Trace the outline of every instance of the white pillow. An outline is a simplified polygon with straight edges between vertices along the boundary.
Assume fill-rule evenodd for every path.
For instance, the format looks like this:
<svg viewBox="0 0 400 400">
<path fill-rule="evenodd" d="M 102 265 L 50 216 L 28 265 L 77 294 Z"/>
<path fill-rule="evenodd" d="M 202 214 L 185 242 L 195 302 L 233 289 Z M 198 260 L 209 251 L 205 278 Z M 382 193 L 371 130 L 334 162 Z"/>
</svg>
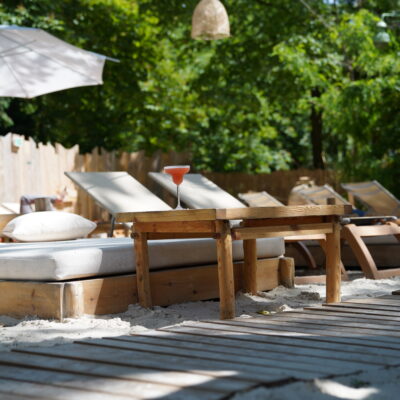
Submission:
<svg viewBox="0 0 400 400">
<path fill-rule="evenodd" d="M 19 216 L 11 220 L 4 228 L 3 234 L 17 241 L 30 241 L 34 242 L 43 241 L 50 241 L 74 239 L 85 237 L 96 228 L 96 223 L 86 219 L 78 215 L 70 213 L 58 211 L 44 211 L 42 212 L 35 212 Z"/>
</svg>

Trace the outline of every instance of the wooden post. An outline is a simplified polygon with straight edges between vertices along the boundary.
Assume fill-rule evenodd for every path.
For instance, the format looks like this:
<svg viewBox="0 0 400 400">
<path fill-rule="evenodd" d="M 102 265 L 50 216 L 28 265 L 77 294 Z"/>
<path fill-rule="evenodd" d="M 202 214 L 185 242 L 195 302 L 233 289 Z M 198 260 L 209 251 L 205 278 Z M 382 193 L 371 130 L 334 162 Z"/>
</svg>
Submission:
<svg viewBox="0 0 400 400">
<path fill-rule="evenodd" d="M 63 296 L 63 318 L 77 318 L 83 316 L 85 311 L 84 302 L 84 290 L 82 282 L 66 282 L 64 287 Z"/>
<path fill-rule="evenodd" d="M 329 303 L 340 302 L 341 298 L 340 292 L 341 278 L 341 267 L 340 244 L 340 224 L 337 217 L 332 221 L 333 232 L 326 235 L 326 302 Z"/>
<path fill-rule="evenodd" d="M 216 221 L 217 241 L 218 271 L 220 302 L 220 319 L 231 319 L 235 317 L 235 301 L 234 278 L 232 254 L 232 238 L 229 223 L 226 221 Z"/>
<path fill-rule="evenodd" d="M 134 244 L 136 264 L 136 270 L 137 284 L 139 304 L 144 308 L 148 308 L 152 307 L 152 302 L 150 284 L 149 265 L 148 252 L 147 233 L 138 232 L 134 234 Z"/>
<path fill-rule="evenodd" d="M 255 294 L 257 293 L 257 258 L 256 239 L 251 239 L 247 240 L 243 240 L 244 259 L 243 280 L 243 289 L 246 293 Z"/>
<path fill-rule="evenodd" d="M 279 284 L 284 286 L 288 288 L 294 288 L 295 270 L 294 259 L 290 258 L 281 257 L 279 260 Z"/>
</svg>

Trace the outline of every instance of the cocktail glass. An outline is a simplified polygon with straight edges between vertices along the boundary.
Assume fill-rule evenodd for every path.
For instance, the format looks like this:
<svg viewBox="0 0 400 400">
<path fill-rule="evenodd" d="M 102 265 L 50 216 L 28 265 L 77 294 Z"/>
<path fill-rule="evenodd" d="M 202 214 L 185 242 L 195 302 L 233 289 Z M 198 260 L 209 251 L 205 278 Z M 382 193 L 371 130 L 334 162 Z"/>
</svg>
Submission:
<svg viewBox="0 0 400 400">
<path fill-rule="evenodd" d="M 178 210 L 182 210 L 183 208 L 181 207 L 180 198 L 180 185 L 183 181 L 184 175 L 190 171 L 190 166 L 188 165 L 177 165 L 175 166 L 168 166 L 164 167 L 164 172 L 170 175 L 171 175 L 173 181 L 177 186 L 177 205 L 175 209 Z"/>
</svg>

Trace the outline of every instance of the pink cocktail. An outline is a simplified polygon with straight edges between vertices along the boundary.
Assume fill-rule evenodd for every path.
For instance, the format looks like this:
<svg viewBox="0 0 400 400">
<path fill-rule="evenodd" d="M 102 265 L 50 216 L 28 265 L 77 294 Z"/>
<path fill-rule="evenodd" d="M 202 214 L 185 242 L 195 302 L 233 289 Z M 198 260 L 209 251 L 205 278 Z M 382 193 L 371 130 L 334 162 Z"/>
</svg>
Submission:
<svg viewBox="0 0 400 400">
<path fill-rule="evenodd" d="M 190 171 L 190 166 L 186 165 L 179 165 L 175 166 L 168 166 L 164 167 L 164 172 L 170 175 L 171 175 L 173 181 L 177 186 L 177 197 L 178 201 L 176 209 L 182 209 L 180 202 L 180 195 L 179 186 L 183 181 L 184 175 Z"/>
</svg>

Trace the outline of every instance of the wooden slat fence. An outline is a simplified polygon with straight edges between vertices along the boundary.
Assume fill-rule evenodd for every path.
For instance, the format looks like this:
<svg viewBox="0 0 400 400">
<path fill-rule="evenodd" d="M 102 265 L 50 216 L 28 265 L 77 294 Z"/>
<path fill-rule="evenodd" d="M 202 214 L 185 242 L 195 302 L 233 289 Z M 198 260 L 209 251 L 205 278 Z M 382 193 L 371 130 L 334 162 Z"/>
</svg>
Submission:
<svg viewBox="0 0 400 400">
<path fill-rule="evenodd" d="M 91 153 L 80 155 L 78 146 L 67 149 L 59 144 L 55 145 L 36 143 L 31 139 L 26 139 L 22 136 L 9 133 L 5 136 L 0 136 L 0 204 L 6 202 L 19 202 L 20 195 L 29 194 L 53 195 L 61 191 L 66 187 L 69 194 L 77 199 L 74 208 L 70 210 L 92 219 L 106 218 L 104 211 L 97 207 L 83 191 L 77 191 L 71 181 L 64 175 L 64 171 L 113 171 L 122 170 L 127 171 L 156 194 L 172 205 L 176 202 L 153 181 L 147 175 L 149 171 L 161 171 L 164 165 L 173 164 L 191 164 L 190 154 L 173 152 L 165 153 L 157 152 L 150 157 L 146 156 L 144 152 L 127 153 L 123 152 L 109 152 L 99 149 L 94 149 Z M 279 171 L 268 174 L 260 174 L 254 175 L 243 173 L 216 173 L 204 172 L 206 176 L 220 186 L 234 195 L 241 192 L 265 190 L 285 203 L 290 191 L 300 176 L 310 176 L 319 184 L 328 183 L 337 188 L 335 174 L 331 171 L 299 169 L 292 171 Z M 18 149 L 12 144 L 19 139 L 22 144 Z"/>
</svg>

